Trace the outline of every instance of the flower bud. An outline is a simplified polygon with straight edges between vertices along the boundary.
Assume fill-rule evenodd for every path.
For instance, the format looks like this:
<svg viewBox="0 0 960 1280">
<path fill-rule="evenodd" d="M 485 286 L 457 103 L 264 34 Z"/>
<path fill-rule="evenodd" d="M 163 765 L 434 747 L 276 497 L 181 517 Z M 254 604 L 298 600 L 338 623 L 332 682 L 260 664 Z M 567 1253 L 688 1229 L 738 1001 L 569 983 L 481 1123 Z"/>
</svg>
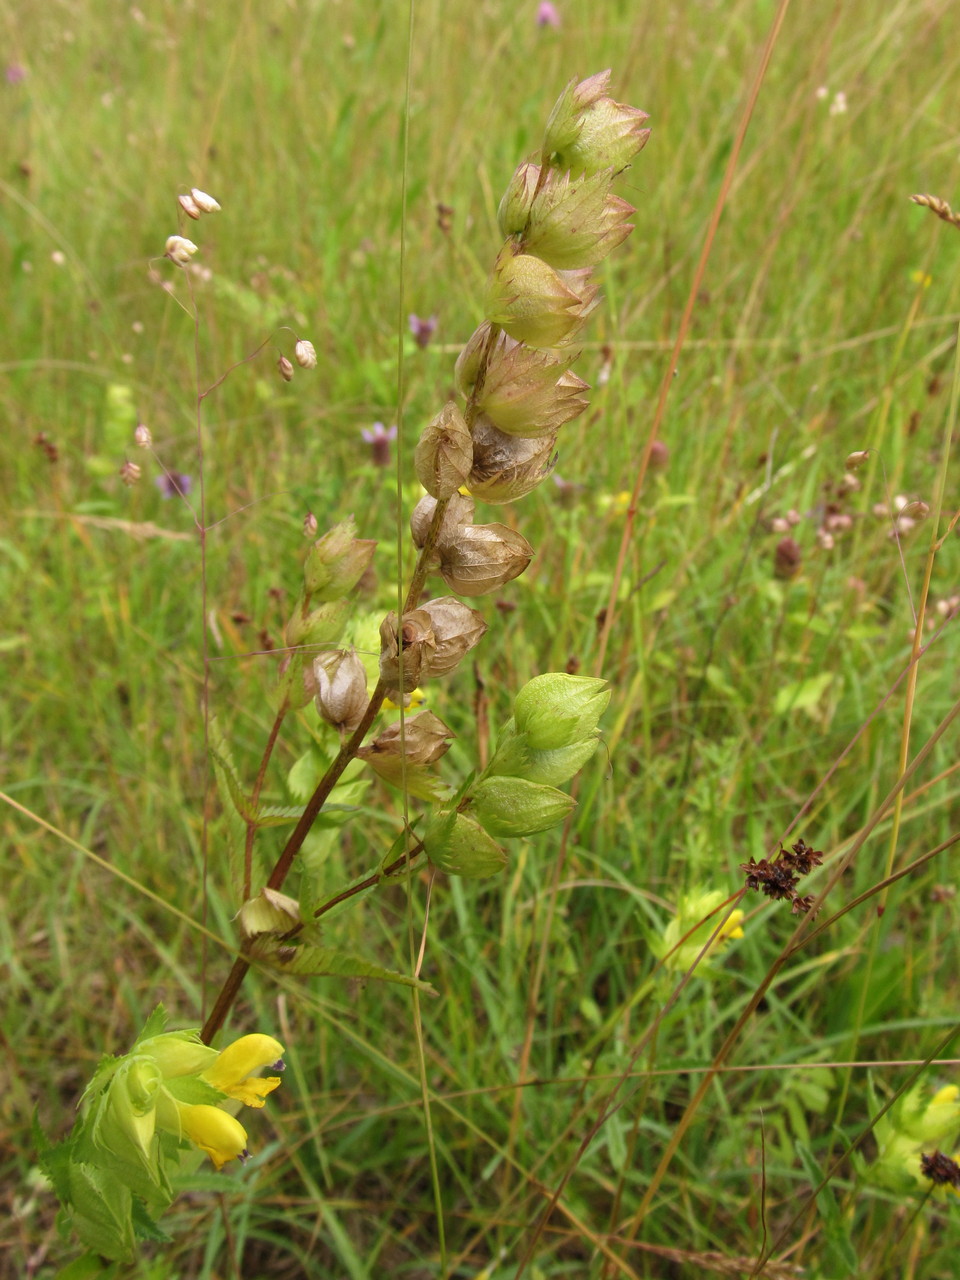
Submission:
<svg viewBox="0 0 960 1280">
<path fill-rule="evenodd" d="M 220 211 L 221 207 L 219 203 L 210 195 L 196 188 L 192 188 L 190 194 L 191 198 L 198 209 L 203 212 L 208 214 Z"/>
<path fill-rule="evenodd" d="M 513 776 L 552 787 L 559 786 L 572 778 L 596 752 L 600 739 L 596 732 L 578 742 L 551 750 L 534 750 L 529 747 L 526 735 L 517 733 L 515 722 L 512 718 L 500 733 L 497 748 L 487 770 L 488 776 Z"/>
<path fill-rule="evenodd" d="M 614 171 L 605 169 L 593 175 L 572 179 L 570 174 L 552 171 L 532 202 L 527 228 L 523 240 L 523 248 L 559 270 L 595 266 L 629 235 L 634 226 L 626 220 L 636 211 L 628 202 L 608 192 Z"/>
<path fill-rule="evenodd" d="M 281 378 L 286 382 L 292 381 L 294 374 L 294 367 L 290 360 L 286 357 L 282 355 L 278 358 L 277 367 Z"/>
<path fill-rule="evenodd" d="M 541 168 L 534 163 L 523 162 L 517 168 L 498 208 L 498 224 L 502 235 L 506 238 L 513 236 L 522 236 L 526 229 Z"/>
<path fill-rule="evenodd" d="M 550 828 L 563 821 L 576 804 L 572 797 L 549 786 L 540 785 L 519 777 L 491 776 L 478 781 L 470 791 L 470 811 L 490 835 L 501 838 L 527 836 Z"/>
<path fill-rule="evenodd" d="M 315 515 L 309 511 L 304 518 L 303 523 L 303 533 L 305 537 L 314 538 L 318 531 L 318 522 Z"/>
<path fill-rule="evenodd" d="M 547 123 L 543 148 L 544 154 L 558 169 L 571 171 L 574 176 L 582 173 L 593 174 L 608 168 L 618 172 L 626 167 L 647 142 L 651 130 L 641 127 L 648 117 L 645 112 L 616 102 L 606 95 L 610 73 L 605 71 L 579 83 L 571 81 L 558 101 Z"/>
<path fill-rule="evenodd" d="M 304 583 L 307 594 L 320 601 L 339 599 L 348 594 L 358 583 L 371 564 L 376 546 L 374 540 L 360 540 L 355 537 L 356 525 L 351 517 L 332 528 L 317 541 L 308 554 L 304 567 Z"/>
<path fill-rule="evenodd" d="M 430 862 L 449 875 L 456 875 L 468 878 L 483 878 L 498 874 L 507 864 L 506 854 L 477 822 L 461 813 L 450 812 L 439 815 L 430 822 L 423 836 L 424 847 Z"/>
<path fill-rule="evenodd" d="M 845 461 L 845 470 L 850 471 L 855 471 L 864 465 L 868 460 L 870 455 L 868 450 L 859 450 L 849 454 Z"/>
<path fill-rule="evenodd" d="M 351 610 L 350 602 L 344 599 L 330 600 L 311 608 L 305 596 L 301 596 L 285 628 L 284 640 L 287 646 L 294 647 L 305 645 L 326 645 L 335 644 L 343 633 Z"/>
<path fill-rule="evenodd" d="M 119 469 L 118 473 L 124 485 L 131 487 L 135 485 L 140 480 L 142 472 L 139 465 L 126 459 Z"/>
<path fill-rule="evenodd" d="M 191 194 L 182 194 L 178 196 L 178 202 L 182 210 L 193 220 L 199 220 L 201 216 L 202 212 Z"/>
<path fill-rule="evenodd" d="M 500 325 L 510 336 L 535 348 L 557 347 L 571 341 L 582 325 L 585 316 L 584 303 L 580 295 L 566 283 L 556 271 L 538 258 L 528 254 L 514 254 L 507 245 L 501 252 L 488 285 L 484 305 L 486 318 L 492 323 Z"/>
<path fill-rule="evenodd" d="M 437 546 L 441 546 L 455 539 L 461 526 L 471 524 L 476 504 L 471 496 L 455 493 L 451 497 L 443 518 L 437 540 Z M 418 503 L 411 516 L 410 526 L 414 545 L 419 549 L 424 546 L 437 504 L 437 500 L 429 496 L 424 496 Z"/>
<path fill-rule="evenodd" d="M 149 428 L 143 422 L 137 424 L 134 435 L 134 440 L 137 446 L 144 449 L 149 448 L 152 444 L 152 435 Z"/>
<path fill-rule="evenodd" d="M 338 650 L 317 656 L 314 662 L 313 667 L 318 689 L 315 700 L 318 711 L 324 720 L 342 732 L 349 733 L 356 729 L 362 719 L 368 704 L 366 671 L 355 650 Z"/>
<path fill-rule="evenodd" d="M 305 706 L 316 696 L 317 688 L 312 662 L 304 655 L 303 651 L 297 650 L 283 659 L 278 670 L 278 684 L 275 696 L 275 705 L 290 710 L 297 710 Z"/>
<path fill-rule="evenodd" d="M 182 267 L 187 265 L 198 250 L 198 246 L 188 239 L 177 235 L 171 235 L 167 240 L 165 246 L 165 255 L 177 265 Z"/>
<path fill-rule="evenodd" d="M 516 501 L 537 487 L 554 468 L 558 456 L 554 451 L 556 432 L 543 438 L 523 438 L 501 432 L 485 417 L 479 417 L 474 427 L 474 466 L 467 480 L 471 493 L 478 498 L 492 504 Z"/>
<path fill-rule="evenodd" d="M 308 369 L 314 369 L 317 365 L 317 359 L 315 347 L 310 341 L 304 339 L 300 339 L 296 342 L 295 349 L 295 358 L 298 365 L 303 368 Z"/>
<path fill-rule="evenodd" d="M 423 432 L 415 450 L 414 463 L 418 480 L 432 497 L 441 500 L 451 497 L 465 481 L 471 469 L 473 456 L 471 435 L 455 402 L 449 401 Z"/>
<path fill-rule="evenodd" d="M 502 524 L 462 526 L 455 539 L 438 548 L 440 556 L 440 573 L 449 588 L 458 594 L 472 597 L 487 594 L 522 574 L 533 556 L 533 549 L 523 536 Z"/>
<path fill-rule="evenodd" d="M 299 905 L 296 899 L 265 886 L 255 897 L 247 900 L 241 907 L 237 917 L 242 935 L 248 941 L 264 935 L 280 936 L 289 933 L 301 920 Z"/>
<path fill-rule="evenodd" d="M 610 699 L 610 686 L 606 680 L 562 673 L 547 673 L 531 680 L 519 691 L 514 703 L 514 717 L 517 731 L 526 735 L 528 747 L 535 751 L 548 751 L 572 745 L 594 735 L 600 718 Z"/>
<path fill-rule="evenodd" d="M 908 503 L 902 507 L 898 513 L 898 519 L 906 518 L 915 520 L 925 518 L 929 513 L 930 508 L 928 504 L 921 500 L 915 500 Z"/>
<path fill-rule="evenodd" d="M 802 564 L 802 552 L 798 543 L 792 537 L 785 537 L 777 544 L 774 554 L 774 576 L 783 580 L 788 580 L 796 576 L 800 571 Z"/>
</svg>

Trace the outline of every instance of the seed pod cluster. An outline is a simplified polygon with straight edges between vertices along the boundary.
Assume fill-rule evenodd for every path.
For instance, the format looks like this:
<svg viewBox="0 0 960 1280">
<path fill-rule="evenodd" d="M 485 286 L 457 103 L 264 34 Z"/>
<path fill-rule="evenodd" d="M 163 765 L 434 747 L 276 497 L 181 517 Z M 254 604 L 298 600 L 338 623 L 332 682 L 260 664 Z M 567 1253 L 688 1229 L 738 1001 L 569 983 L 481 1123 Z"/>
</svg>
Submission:
<svg viewBox="0 0 960 1280">
<path fill-rule="evenodd" d="M 456 365 L 456 386 L 466 403 L 463 412 L 451 402 L 427 428 L 416 450 L 417 475 L 433 500 L 452 503 L 438 532 L 430 534 L 434 506 L 419 505 L 412 520 L 415 541 L 421 547 L 430 542 L 429 563 L 456 593 L 473 596 L 489 593 L 523 572 L 534 552 L 520 535 L 500 524 L 474 525 L 472 509 L 451 507 L 462 486 L 474 497 L 493 504 L 513 502 L 536 488 L 555 467 L 558 432 L 587 408 L 587 384 L 570 370 L 578 352 L 571 347 L 599 300 L 592 269 L 631 233 L 633 207 L 611 191 L 613 181 L 647 142 L 646 114 L 608 97 L 610 73 L 606 71 L 581 82 L 571 81 L 551 113 L 539 161 L 519 164 L 499 206 L 498 221 L 505 239 L 484 293 L 485 319 L 465 345 Z"/>
</svg>

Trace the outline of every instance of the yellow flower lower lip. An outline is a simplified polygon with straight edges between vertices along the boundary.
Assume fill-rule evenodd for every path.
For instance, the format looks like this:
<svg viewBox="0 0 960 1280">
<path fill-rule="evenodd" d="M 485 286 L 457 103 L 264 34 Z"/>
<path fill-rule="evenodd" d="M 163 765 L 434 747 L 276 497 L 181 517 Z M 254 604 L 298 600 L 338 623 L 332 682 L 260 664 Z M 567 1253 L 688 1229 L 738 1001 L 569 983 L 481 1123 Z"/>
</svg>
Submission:
<svg viewBox="0 0 960 1280">
<path fill-rule="evenodd" d="M 247 1152 L 247 1135 L 242 1125 L 233 1117 L 218 1107 L 202 1104 L 178 1104 L 177 1110 L 184 1135 L 209 1156 L 218 1170 L 231 1159 L 244 1157 Z"/>
<path fill-rule="evenodd" d="M 283 1046 L 272 1037 L 256 1033 L 242 1037 L 224 1049 L 208 1069 L 201 1073 L 201 1078 L 225 1094 L 253 1107 L 262 1107 L 266 1096 L 281 1083 L 279 1076 L 260 1078 L 251 1074 L 264 1066 L 282 1063 Z"/>
</svg>

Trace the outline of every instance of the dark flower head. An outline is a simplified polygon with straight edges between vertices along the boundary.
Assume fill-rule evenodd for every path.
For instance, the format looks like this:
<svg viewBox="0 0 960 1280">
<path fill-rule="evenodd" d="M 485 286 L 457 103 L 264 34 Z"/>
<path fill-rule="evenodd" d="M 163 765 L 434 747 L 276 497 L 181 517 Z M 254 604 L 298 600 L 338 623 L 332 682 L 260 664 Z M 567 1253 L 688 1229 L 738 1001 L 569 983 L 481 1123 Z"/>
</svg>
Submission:
<svg viewBox="0 0 960 1280">
<path fill-rule="evenodd" d="M 167 471 L 155 478 L 155 483 L 164 499 L 168 499 L 187 495 L 191 491 L 192 481 L 190 476 L 176 471 Z"/>
<path fill-rule="evenodd" d="M 938 1150 L 931 1155 L 921 1154 L 920 1163 L 921 1174 L 928 1179 L 936 1186 L 949 1186 L 960 1191 L 960 1166 L 957 1162 Z"/>
<path fill-rule="evenodd" d="M 408 318 L 409 326 L 418 347 L 425 349 L 428 345 L 438 325 L 438 319 L 435 314 L 426 319 L 419 317 L 415 313 L 411 313 Z"/>
</svg>

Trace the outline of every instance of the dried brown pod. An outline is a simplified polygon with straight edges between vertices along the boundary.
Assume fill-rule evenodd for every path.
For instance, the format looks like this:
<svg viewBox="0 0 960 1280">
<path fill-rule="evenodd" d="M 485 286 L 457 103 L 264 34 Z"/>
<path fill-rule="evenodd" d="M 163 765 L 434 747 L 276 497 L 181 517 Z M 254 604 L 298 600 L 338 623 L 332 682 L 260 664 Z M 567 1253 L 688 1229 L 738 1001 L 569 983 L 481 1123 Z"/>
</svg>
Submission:
<svg viewBox="0 0 960 1280">
<path fill-rule="evenodd" d="M 443 518 L 437 540 L 437 546 L 442 545 L 454 539 L 460 526 L 472 523 L 475 507 L 474 499 L 468 495 L 455 493 L 451 498 Z M 420 550 L 425 544 L 427 536 L 437 505 L 437 500 L 427 495 L 420 500 L 412 513 L 410 522 L 412 538 L 415 546 Z M 438 557 L 434 556 L 433 562 L 434 568 L 438 561 Z"/>
<path fill-rule="evenodd" d="M 468 480 L 471 493 L 482 500 L 494 504 L 517 500 L 537 487 L 554 468 L 557 456 L 555 452 L 556 433 L 542 438 L 527 439 L 502 433 L 488 418 L 479 417 L 474 427 L 474 464 Z"/>
<path fill-rule="evenodd" d="M 461 595 L 476 596 L 487 594 L 517 577 L 526 570 L 534 550 L 523 536 L 503 524 L 462 526 L 454 540 L 440 548 L 440 572 L 450 589 Z"/>
<path fill-rule="evenodd" d="M 424 430 L 416 447 L 414 461 L 417 477 L 429 495 L 439 500 L 451 497 L 465 481 L 473 462 L 473 447 L 470 432 L 457 405 L 450 400 Z"/>
</svg>

